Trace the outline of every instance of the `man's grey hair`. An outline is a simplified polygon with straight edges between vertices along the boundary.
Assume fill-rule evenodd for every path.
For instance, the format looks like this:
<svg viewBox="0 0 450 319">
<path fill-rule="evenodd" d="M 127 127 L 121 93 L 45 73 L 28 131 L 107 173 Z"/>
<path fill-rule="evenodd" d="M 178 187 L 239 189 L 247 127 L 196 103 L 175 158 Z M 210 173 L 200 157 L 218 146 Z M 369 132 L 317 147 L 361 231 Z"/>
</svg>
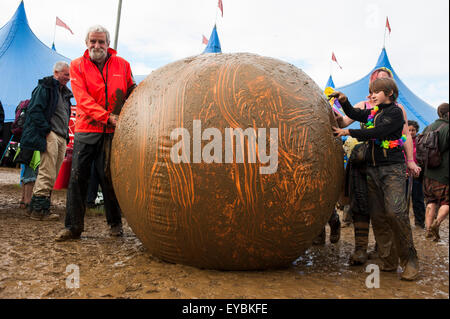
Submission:
<svg viewBox="0 0 450 319">
<path fill-rule="evenodd" d="M 100 25 L 95 25 L 91 27 L 90 27 L 87 32 L 85 42 L 88 43 L 89 38 L 89 34 L 93 32 L 104 33 L 106 34 L 106 41 L 109 46 L 110 42 L 110 34 L 108 30 L 104 27 Z"/>
<path fill-rule="evenodd" d="M 69 64 L 67 62 L 63 61 L 58 61 L 60 62 L 56 62 L 53 68 L 53 72 L 61 72 L 63 69 L 68 68 L 69 68 Z"/>
</svg>

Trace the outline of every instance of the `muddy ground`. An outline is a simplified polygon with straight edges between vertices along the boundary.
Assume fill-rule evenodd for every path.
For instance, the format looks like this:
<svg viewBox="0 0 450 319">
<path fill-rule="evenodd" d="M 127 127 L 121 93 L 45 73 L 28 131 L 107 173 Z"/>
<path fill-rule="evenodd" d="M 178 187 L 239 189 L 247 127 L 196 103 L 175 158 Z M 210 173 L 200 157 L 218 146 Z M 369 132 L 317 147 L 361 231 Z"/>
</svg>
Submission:
<svg viewBox="0 0 450 319">
<path fill-rule="evenodd" d="M 348 257 L 353 248 L 353 227 L 342 228 L 341 241 L 337 244 L 330 244 L 327 237 L 327 245 L 320 247 L 312 247 L 287 269 L 250 272 L 228 272 L 199 269 L 187 266 L 167 263 L 150 255 L 124 221 L 124 238 L 109 238 L 105 217 L 100 213 L 90 212 L 86 218 L 86 231 L 80 241 L 56 243 L 53 238 L 63 227 L 65 191 L 56 191 L 52 198 L 53 211 L 60 214 L 60 222 L 37 222 L 26 217 L 25 211 L 18 208 L 21 192 L 18 182 L 19 169 L 0 168 L 0 298 L 100 298 L 211 299 L 253 299 L 344 298 L 449 298 L 449 255 L 448 218 L 443 224 L 440 241 L 436 243 L 425 239 L 423 230 L 413 227 L 414 239 L 420 260 L 421 276 L 417 282 L 401 282 L 398 273 L 381 273 L 379 289 L 367 289 L 365 282 L 368 275 L 364 266 L 348 266 Z M 80 288 L 70 289 L 66 287 L 66 266 L 74 264 L 80 268 Z M 374 240 L 371 232 L 370 246 L 373 247 Z"/>
</svg>

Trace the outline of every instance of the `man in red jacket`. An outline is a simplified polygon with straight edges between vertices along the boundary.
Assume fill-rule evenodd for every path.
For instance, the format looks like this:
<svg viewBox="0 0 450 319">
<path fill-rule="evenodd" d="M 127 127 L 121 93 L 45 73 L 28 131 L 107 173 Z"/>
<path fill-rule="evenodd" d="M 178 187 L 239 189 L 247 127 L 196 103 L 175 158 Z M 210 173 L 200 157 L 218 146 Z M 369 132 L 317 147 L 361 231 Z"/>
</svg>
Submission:
<svg viewBox="0 0 450 319">
<path fill-rule="evenodd" d="M 98 174 L 103 194 L 107 222 L 110 227 L 110 236 L 122 236 L 122 230 L 121 211 L 112 184 L 109 164 L 112 138 L 119 115 L 125 101 L 136 86 L 134 81 L 129 62 L 117 56 L 117 52 L 109 47 L 110 37 L 108 30 L 101 26 L 93 26 L 88 31 L 86 38 L 87 49 L 82 57 L 72 61 L 70 71 L 72 89 L 77 103 L 74 145 L 71 175 L 67 195 L 65 229 L 58 234 L 56 241 L 62 241 L 79 238 L 84 229 L 85 200 L 92 162 Z"/>
</svg>

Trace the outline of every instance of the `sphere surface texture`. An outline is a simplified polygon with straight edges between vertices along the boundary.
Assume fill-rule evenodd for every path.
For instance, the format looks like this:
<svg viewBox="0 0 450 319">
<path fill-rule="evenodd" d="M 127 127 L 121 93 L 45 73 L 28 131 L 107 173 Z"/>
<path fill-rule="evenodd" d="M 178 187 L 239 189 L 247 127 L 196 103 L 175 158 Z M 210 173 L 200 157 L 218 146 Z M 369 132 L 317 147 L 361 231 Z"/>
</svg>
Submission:
<svg viewBox="0 0 450 319">
<path fill-rule="evenodd" d="M 331 126 L 336 125 L 330 107 L 321 90 L 304 72 L 292 65 L 281 61 L 252 54 L 240 53 L 201 55 L 174 62 L 151 73 L 134 91 L 123 108 L 112 144 L 111 165 L 113 183 L 119 203 L 129 225 L 151 254 L 165 261 L 190 265 L 202 268 L 229 270 L 251 270 L 284 267 L 295 261 L 311 244 L 328 220 L 339 196 L 343 180 L 343 153 L 341 141 L 333 137 Z"/>
</svg>

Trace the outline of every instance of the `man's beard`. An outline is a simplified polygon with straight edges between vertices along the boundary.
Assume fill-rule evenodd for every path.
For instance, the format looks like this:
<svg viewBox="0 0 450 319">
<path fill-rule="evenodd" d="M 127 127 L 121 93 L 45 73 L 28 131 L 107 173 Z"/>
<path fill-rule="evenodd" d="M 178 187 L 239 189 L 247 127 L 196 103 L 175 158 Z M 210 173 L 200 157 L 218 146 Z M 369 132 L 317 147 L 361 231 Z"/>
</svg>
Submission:
<svg viewBox="0 0 450 319">
<path fill-rule="evenodd" d="M 96 62 L 103 62 L 107 55 L 106 51 L 105 51 L 102 49 L 97 49 L 93 48 L 89 50 L 89 54 L 91 59 Z"/>
</svg>

